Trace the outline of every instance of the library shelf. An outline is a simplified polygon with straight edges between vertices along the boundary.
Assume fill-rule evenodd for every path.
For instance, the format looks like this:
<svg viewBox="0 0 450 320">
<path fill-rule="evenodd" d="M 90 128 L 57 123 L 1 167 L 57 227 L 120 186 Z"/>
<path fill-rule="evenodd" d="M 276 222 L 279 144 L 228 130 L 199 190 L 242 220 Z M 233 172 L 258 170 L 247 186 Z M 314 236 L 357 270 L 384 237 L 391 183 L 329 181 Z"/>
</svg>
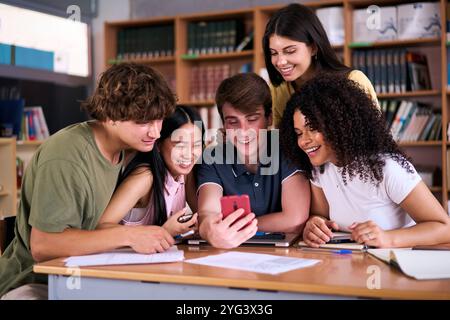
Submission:
<svg viewBox="0 0 450 320">
<path fill-rule="evenodd" d="M 442 95 L 440 90 L 421 90 L 419 91 L 409 91 L 398 93 L 381 93 L 377 94 L 378 99 L 394 98 L 398 98 L 417 97 L 438 96 Z"/>
</svg>

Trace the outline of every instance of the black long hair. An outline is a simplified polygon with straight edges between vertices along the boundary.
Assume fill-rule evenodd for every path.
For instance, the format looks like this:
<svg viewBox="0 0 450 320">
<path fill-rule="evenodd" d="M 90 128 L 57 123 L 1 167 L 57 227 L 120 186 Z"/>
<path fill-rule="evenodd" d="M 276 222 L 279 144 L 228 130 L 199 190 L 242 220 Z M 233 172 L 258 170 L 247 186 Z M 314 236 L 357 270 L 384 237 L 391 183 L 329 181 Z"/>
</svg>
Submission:
<svg viewBox="0 0 450 320">
<path fill-rule="evenodd" d="M 285 81 L 281 75 L 272 64 L 269 40 L 272 35 L 276 35 L 288 38 L 294 41 L 303 42 L 310 46 L 314 45 L 317 46 L 317 56 L 312 61 L 315 65 L 317 71 L 336 72 L 347 74 L 352 70 L 343 64 L 336 55 L 330 43 L 325 30 L 316 14 L 310 8 L 300 4 L 292 3 L 274 13 L 267 24 L 263 38 L 263 46 L 265 62 L 271 83 L 275 86 L 278 86 Z"/>
<path fill-rule="evenodd" d="M 176 107 L 174 114 L 164 119 L 159 140 L 158 138 L 157 144 L 153 150 L 149 152 L 138 152 L 129 163 L 119 178 L 118 185 L 134 172 L 136 168 L 144 167 L 148 167 L 152 173 L 153 177 L 152 194 L 155 211 L 155 219 L 154 223 L 158 225 L 163 225 L 167 219 L 167 211 L 164 196 L 164 188 L 167 171 L 165 163 L 157 147 L 166 139 L 171 137 L 172 133 L 177 129 L 187 123 L 191 123 L 199 127 L 202 132 L 202 141 L 204 136 L 204 127 L 200 115 L 195 109 L 180 105 Z"/>
</svg>

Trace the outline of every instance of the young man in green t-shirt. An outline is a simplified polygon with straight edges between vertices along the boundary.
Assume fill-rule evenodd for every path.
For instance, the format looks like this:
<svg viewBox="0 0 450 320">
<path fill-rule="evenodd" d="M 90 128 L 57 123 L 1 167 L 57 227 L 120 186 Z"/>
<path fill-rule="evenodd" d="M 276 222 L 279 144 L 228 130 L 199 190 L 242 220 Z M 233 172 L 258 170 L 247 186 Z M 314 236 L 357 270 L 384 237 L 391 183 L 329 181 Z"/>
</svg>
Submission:
<svg viewBox="0 0 450 320">
<path fill-rule="evenodd" d="M 38 149 L 25 173 L 22 188 L 19 210 L 16 220 L 15 237 L 0 258 L 0 296 L 5 299 L 46 298 L 46 278 L 32 272 L 34 263 L 59 257 L 91 254 L 128 246 L 141 253 L 161 252 L 169 248 L 174 242 L 173 238 L 160 226 L 144 226 L 130 227 L 121 225 L 101 230 L 94 230 L 113 193 L 122 164 L 124 150 L 131 149 L 146 152 L 151 150 L 159 137 L 163 118 L 171 114 L 175 107 L 175 97 L 163 77 L 152 68 L 135 64 L 125 63 L 111 67 L 101 76 L 95 93 L 82 105 L 94 120 L 69 126 L 53 135 Z"/>
</svg>

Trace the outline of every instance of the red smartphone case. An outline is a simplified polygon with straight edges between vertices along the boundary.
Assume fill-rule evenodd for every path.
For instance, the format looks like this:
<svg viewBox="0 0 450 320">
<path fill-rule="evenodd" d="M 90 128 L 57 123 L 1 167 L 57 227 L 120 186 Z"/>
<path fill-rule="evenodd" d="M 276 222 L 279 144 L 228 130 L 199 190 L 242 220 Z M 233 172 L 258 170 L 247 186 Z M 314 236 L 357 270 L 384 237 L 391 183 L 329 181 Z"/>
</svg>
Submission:
<svg viewBox="0 0 450 320">
<path fill-rule="evenodd" d="M 239 195 L 225 196 L 221 198 L 221 206 L 223 217 L 224 218 L 226 217 L 233 212 L 240 208 L 244 208 L 244 212 L 241 217 L 242 217 L 250 213 L 251 211 L 250 201 L 249 196 L 245 194 L 246 195 Z"/>
</svg>

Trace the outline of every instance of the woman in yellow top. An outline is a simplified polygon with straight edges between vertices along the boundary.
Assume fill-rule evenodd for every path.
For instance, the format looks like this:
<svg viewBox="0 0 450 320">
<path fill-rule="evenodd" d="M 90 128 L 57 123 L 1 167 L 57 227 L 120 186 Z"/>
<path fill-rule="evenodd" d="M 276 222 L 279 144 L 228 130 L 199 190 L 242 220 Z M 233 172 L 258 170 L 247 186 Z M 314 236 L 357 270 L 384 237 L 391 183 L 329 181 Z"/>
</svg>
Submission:
<svg viewBox="0 0 450 320">
<path fill-rule="evenodd" d="M 311 9 L 301 4 L 291 4 L 277 11 L 267 23 L 263 40 L 263 47 L 266 66 L 271 83 L 273 118 L 274 127 L 278 128 L 287 102 L 295 91 L 306 81 L 314 77 L 321 72 L 327 72 L 344 74 L 350 79 L 360 84 L 363 89 L 378 103 L 375 91 L 369 79 L 360 70 L 353 70 L 340 62 L 331 46 L 325 31 L 319 19 Z"/>
</svg>

